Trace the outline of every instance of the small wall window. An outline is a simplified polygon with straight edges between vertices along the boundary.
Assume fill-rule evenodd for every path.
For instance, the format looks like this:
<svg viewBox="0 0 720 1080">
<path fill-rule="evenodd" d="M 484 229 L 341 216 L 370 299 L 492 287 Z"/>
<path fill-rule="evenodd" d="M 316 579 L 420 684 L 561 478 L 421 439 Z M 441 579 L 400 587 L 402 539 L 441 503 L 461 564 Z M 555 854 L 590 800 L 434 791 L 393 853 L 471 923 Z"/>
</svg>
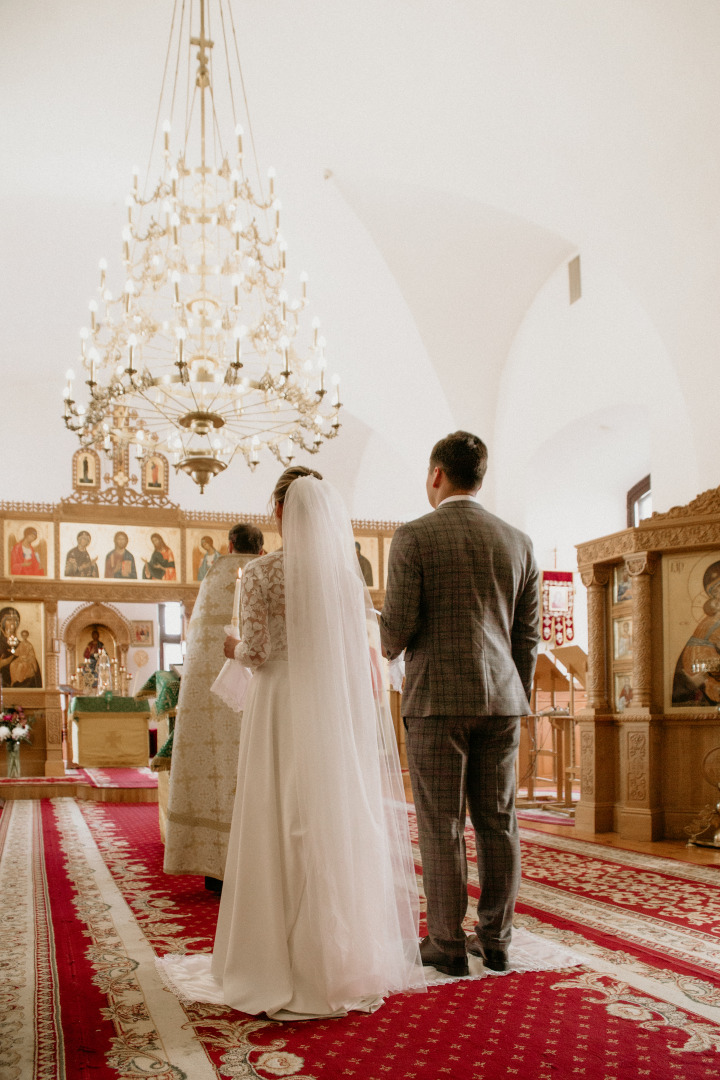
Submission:
<svg viewBox="0 0 720 1080">
<path fill-rule="evenodd" d="M 650 517 L 652 512 L 651 475 L 649 474 L 627 492 L 627 528 L 637 527 L 640 521 Z"/>
<path fill-rule="evenodd" d="M 183 618 L 182 605 L 177 602 L 159 604 L 160 652 L 160 666 L 162 670 L 170 670 L 171 664 L 182 664 L 186 645 L 182 639 Z"/>
</svg>

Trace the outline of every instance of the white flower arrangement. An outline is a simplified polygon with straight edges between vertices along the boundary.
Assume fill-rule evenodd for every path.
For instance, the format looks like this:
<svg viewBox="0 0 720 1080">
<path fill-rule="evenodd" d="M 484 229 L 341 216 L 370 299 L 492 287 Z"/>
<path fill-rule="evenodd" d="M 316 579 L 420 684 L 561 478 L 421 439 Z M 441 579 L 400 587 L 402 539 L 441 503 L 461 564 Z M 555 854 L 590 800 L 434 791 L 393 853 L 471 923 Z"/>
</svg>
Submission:
<svg viewBox="0 0 720 1080">
<path fill-rule="evenodd" d="M 21 707 L 7 707 L 4 713 L 0 713 L 0 742 L 6 743 L 9 750 L 13 749 L 23 742 L 31 743 L 30 727 L 34 721 L 26 718 Z"/>
</svg>

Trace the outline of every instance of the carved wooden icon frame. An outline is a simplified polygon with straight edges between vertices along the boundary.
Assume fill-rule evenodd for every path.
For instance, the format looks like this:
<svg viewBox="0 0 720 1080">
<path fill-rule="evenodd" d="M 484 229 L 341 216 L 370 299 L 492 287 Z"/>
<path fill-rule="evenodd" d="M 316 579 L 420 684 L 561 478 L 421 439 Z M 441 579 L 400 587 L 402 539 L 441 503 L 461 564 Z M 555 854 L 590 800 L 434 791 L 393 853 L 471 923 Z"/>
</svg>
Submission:
<svg viewBox="0 0 720 1080">
<path fill-rule="evenodd" d="M 73 490 L 77 492 L 95 492 L 100 490 L 101 484 L 101 463 L 99 455 L 96 451 L 89 449 L 80 449 L 73 454 L 72 465 L 72 476 Z"/>
</svg>

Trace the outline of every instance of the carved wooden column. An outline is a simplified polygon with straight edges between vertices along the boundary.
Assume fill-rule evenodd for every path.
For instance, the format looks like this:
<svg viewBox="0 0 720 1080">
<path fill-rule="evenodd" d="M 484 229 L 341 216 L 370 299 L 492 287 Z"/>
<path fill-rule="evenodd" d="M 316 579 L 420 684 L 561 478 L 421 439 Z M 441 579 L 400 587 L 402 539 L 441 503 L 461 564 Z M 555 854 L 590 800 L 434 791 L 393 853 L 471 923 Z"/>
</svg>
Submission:
<svg viewBox="0 0 720 1080">
<path fill-rule="evenodd" d="M 588 591 L 588 640 L 587 697 L 588 709 L 593 712 L 604 714 L 609 712 L 607 677 L 607 639 L 606 610 L 607 586 L 610 575 L 609 568 L 602 566 L 592 566 L 581 571 L 581 578 Z"/>
<path fill-rule="evenodd" d="M 659 721 L 651 717 L 652 635 L 651 587 L 658 559 L 652 552 L 638 552 L 625 557 L 625 563 L 632 582 L 633 697 L 631 706 L 619 718 L 619 778 L 620 786 L 616 819 L 616 830 L 623 836 L 640 840 L 652 840 L 662 836 L 661 759 L 661 734 Z"/>
<path fill-rule="evenodd" d="M 606 832 L 614 829 L 616 729 L 609 711 L 607 672 L 607 626 L 606 619 L 607 587 L 610 576 L 610 569 L 600 564 L 581 569 L 581 577 L 588 591 L 588 638 L 587 709 L 578 715 L 580 746 L 581 797 L 576 809 L 575 822 L 579 829 L 594 832 Z"/>
<path fill-rule="evenodd" d="M 642 552 L 626 557 L 625 563 L 632 582 L 633 697 L 632 704 L 632 712 L 649 710 L 651 698 L 652 650 L 651 617 L 651 577 L 655 571 L 657 563 L 656 557 L 652 553 Z"/>
<path fill-rule="evenodd" d="M 65 771 L 62 753 L 62 701 L 59 689 L 59 651 L 58 606 L 57 601 L 45 601 L 46 634 L 45 651 L 45 739 L 46 747 L 45 776 L 64 776 Z"/>
</svg>

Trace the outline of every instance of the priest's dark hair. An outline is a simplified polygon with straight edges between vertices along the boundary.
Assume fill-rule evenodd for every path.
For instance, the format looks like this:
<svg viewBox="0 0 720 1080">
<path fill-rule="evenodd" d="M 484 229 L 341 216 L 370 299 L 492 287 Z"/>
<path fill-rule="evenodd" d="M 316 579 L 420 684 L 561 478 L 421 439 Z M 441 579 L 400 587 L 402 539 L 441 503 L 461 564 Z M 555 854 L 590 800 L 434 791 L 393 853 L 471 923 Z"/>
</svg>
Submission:
<svg viewBox="0 0 720 1080">
<path fill-rule="evenodd" d="M 252 554 L 259 555 L 263 547 L 264 539 L 262 531 L 255 526 L 243 523 L 238 523 L 229 530 L 228 539 L 234 553 L 239 554 Z"/>
<path fill-rule="evenodd" d="M 488 455 L 487 447 L 480 438 L 466 431 L 456 431 L 435 444 L 430 455 L 430 469 L 441 468 L 453 486 L 462 491 L 471 491 L 480 487 L 487 469 Z"/>
</svg>

